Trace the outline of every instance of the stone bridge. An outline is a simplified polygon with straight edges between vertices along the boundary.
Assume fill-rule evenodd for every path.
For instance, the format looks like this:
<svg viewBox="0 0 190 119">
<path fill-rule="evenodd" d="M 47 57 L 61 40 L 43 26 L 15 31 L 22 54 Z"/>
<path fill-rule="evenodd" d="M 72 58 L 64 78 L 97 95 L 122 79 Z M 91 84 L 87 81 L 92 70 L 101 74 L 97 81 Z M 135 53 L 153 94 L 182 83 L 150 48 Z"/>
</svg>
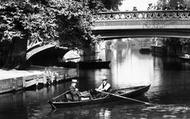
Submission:
<svg viewBox="0 0 190 119">
<path fill-rule="evenodd" d="M 97 14 L 93 16 L 94 22 L 95 20 L 93 27 L 92 25 L 92 30 L 95 35 L 100 35 L 100 38 L 107 39 L 121 38 L 132 37 L 169 37 L 186 38 L 190 38 L 190 11 L 181 11 L 177 10 L 175 11 L 171 11 L 167 10 L 169 11 L 146 11 L 114 12 L 102 12 Z M 39 39 L 37 39 L 31 42 L 28 42 L 27 55 L 27 60 L 33 60 L 40 61 L 39 55 L 40 56 L 44 57 L 42 58 L 47 58 L 52 60 L 54 58 L 59 58 L 57 57 L 64 54 L 69 51 L 68 50 L 67 48 L 62 48 L 58 47 L 58 44 L 54 42 L 50 42 L 46 43 Z M 52 54 L 50 55 L 43 55 L 45 54 Z"/>
<path fill-rule="evenodd" d="M 107 39 L 119 38 L 130 37 L 173 37 L 186 38 L 190 38 L 190 11 L 181 11 L 177 10 L 175 11 L 171 11 L 167 10 L 169 11 L 145 11 L 115 12 L 101 12 L 94 16 L 94 24 L 92 27 L 93 33 L 102 37 L 100 38 Z"/>
<path fill-rule="evenodd" d="M 65 55 L 69 50 L 68 48 L 64 47 L 60 47 L 58 42 L 53 41 L 51 42 L 47 42 L 37 39 L 36 39 L 32 41 L 28 41 L 27 48 L 26 59 L 30 64 L 39 65 L 55 65 L 61 57 Z"/>
</svg>

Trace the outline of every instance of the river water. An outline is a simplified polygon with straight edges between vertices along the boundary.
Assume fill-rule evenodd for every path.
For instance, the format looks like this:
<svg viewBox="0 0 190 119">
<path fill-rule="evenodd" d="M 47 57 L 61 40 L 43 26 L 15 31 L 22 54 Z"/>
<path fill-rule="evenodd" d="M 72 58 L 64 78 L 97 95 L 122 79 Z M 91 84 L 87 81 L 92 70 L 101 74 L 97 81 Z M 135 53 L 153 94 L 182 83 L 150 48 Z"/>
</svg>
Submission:
<svg viewBox="0 0 190 119">
<path fill-rule="evenodd" d="M 67 90 L 70 85 L 70 82 L 68 82 L 36 90 L 32 90 L 20 91 L 15 93 L 11 93 L 0 95 L 0 119 L 118 119 L 116 118 L 125 119 L 158 119 L 162 118 L 171 119 L 183 119 L 190 118 L 190 64 L 186 63 L 181 63 L 178 59 L 174 58 L 167 58 L 152 56 L 152 54 L 140 54 L 139 49 L 140 45 L 134 41 L 126 40 L 114 40 L 105 42 L 105 46 L 100 48 L 100 52 L 97 57 L 106 60 L 111 60 L 110 69 L 88 70 L 80 70 L 80 77 L 78 86 L 81 91 L 97 87 L 100 83 L 102 78 L 106 76 L 114 89 L 132 86 L 145 85 L 152 84 L 149 90 L 146 94 L 146 96 L 153 105 L 134 104 L 126 104 L 122 102 L 116 102 L 97 105 L 69 108 L 58 109 L 53 112 L 47 102 L 50 99 L 54 96 L 58 95 Z"/>
</svg>

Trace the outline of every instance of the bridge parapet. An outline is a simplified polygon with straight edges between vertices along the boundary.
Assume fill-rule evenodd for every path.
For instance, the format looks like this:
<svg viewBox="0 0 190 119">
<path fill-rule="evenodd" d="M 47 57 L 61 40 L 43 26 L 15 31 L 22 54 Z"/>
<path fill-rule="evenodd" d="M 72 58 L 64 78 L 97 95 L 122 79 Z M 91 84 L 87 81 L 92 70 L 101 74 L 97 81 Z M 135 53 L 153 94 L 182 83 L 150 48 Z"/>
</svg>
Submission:
<svg viewBox="0 0 190 119">
<path fill-rule="evenodd" d="M 96 15 L 94 17 L 95 22 L 93 27 L 91 28 L 94 30 L 108 30 L 115 29 L 113 30 L 120 29 L 164 29 L 182 29 L 186 28 L 190 29 L 190 11 L 132 11 L 130 12 L 103 12 Z"/>
<path fill-rule="evenodd" d="M 94 16 L 94 24 L 92 27 L 93 33 L 102 37 L 100 38 L 109 39 L 113 38 L 134 37 L 177 37 L 190 38 L 190 11 L 175 10 L 173 11 L 170 10 L 166 11 L 140 11 L 112 12 L 101 12 Z"/>
<path fill-rule="evenodd" d="M 111 20 L 155 20 L 153 19 L 157 20 L 159 19 L 160 20 L 172 20 L 170 19 L 185 20 L 190 19 L 190 11 L 174 10 L 175 11 L 168 10 L 164 10 L 166 11 L 132 11 L 128 12 L 130 11 L 122 12 L 105 12 L 97 13 L 99 14 L 95 15 L 94 20 L 98 21 Z"/>
</svg>

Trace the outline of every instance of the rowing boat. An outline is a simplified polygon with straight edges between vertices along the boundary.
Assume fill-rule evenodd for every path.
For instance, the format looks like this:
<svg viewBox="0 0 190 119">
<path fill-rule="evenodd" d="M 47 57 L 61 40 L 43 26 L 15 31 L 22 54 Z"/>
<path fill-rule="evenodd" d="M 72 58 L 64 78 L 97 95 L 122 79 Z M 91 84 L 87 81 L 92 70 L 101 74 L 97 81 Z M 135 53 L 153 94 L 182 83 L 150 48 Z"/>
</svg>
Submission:
<svg viewBox="0 0 190 119">
<path fill-rule="evenodd" d="M 95 98 L 82 100 L 74 101 L 68 101 L 64 98 L 66 98 L 66 94 L 70 93 L 68 92 L 70 91 L 67 91 L 62 94 L 54 98 L 48 102 L 51 106 L 53 108 L 60 108 L 69 107 L 80 106 L 87 105 L 98 104 L 114 101 L 118 100 L 122 100 L 121 98 L 111 95 L 105 95 L 102 97 Z M 112 90 L 112 94 L 117 94 L 115 95 L 123 96 L 131 98 L 137 98 L 143 96 L 145 92 L 147 92 L 150 87 L 150 85 L 146 86 L 140 86 L 125 88 L 114 90 Z M 129 103 L 131 103 L 131 100 L 126 101 Z"/>
</svg>

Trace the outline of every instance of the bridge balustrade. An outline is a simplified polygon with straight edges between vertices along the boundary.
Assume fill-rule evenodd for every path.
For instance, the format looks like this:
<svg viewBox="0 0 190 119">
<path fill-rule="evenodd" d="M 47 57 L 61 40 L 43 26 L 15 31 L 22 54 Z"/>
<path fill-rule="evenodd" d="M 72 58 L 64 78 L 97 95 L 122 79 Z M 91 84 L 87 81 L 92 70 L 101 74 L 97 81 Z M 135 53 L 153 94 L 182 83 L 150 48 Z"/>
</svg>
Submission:
<svg viewBox="0 0 190 119">
<path fill-rule="evenodd" d="M 187 11 L 179 10 L 166 10 L 164 11 L 131 11 L 121 12 L 117 11 L 111 12 L 103 12 L 99 13 L 94 16 L 94 23 L 92 27 L 93 33 L 97 35 L 100 35 L 101 38 L 108 39 L 114 38 L 133 37 L 177 37 L 190 38 L 190 11 L 186 10 Z"/>
<path fill-rule="evenodd" d="M 94 19 L 97 23 L 97 21 L 112 20 L 155 20 L 153 19 L 157 20 L 159 19 L 160 20 L 169 20 L 173 19 L 180 20 L 185 20 L 190 19 L 190 11 L 181 11 L 177 10 L 173 11 L 168 10 L 166 11 L 132 11 L 128 12 L 130 11 L 122 12 L 101 12 L 94 16 Z"/>
</svg>

